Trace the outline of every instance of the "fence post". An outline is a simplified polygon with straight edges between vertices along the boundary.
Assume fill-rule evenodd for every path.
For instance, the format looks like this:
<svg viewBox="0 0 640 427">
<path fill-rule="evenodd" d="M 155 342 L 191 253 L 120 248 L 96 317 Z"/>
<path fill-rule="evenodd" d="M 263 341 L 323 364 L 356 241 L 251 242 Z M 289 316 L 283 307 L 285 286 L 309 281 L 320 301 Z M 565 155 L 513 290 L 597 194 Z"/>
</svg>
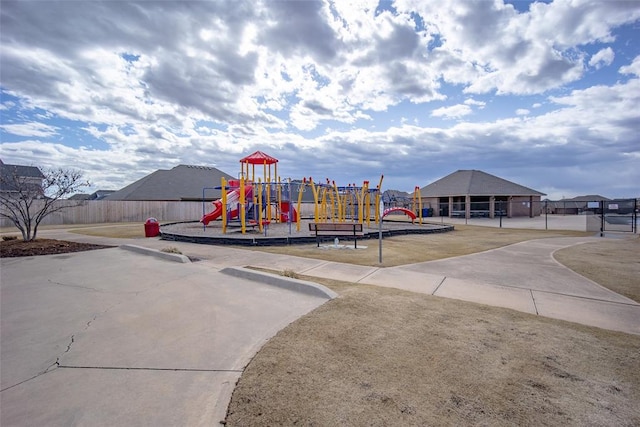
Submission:
<svg viewBox="0 0 640 427">
<path fill-rule="evenodd" d="M 547 207 L 548 202 L 546 199 L 544 203 L 545 215 L 545 230 L 548 230 L 548 205 Z"/>
<path fill-rule="evenodd" d="M 601 200 L 600 203 L 601 220 L 600 233 L 600 237 L 603 237 L 604 235 L 605 220 L 604 203 L 605 203 L 604 200 Z"/>
</svg>

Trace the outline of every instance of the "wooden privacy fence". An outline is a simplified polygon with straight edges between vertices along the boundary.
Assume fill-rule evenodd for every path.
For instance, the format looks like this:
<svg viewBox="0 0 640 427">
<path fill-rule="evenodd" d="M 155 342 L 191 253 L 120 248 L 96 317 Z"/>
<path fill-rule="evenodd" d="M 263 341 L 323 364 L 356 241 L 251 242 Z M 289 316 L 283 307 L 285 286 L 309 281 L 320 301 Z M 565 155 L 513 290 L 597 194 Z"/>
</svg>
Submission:
<svg viewBox="0 0 640 427">
<path fill-rule="evenodd" d="M 63 225 L 131 222 L 143 222 L 150 217 L 154 217 L 161 222 L 198 221 L 203 217 L 203 202 L 195 201 L 186 202 L 178 201 L 85 201 L 81 202 L 65 200 L 55 201 L 56 206 L 68 206 L 62 210 L 51 214 L 42 221 L 40 225 Z M 313 217 L 314 207 L 312 203 L 303 205 L 300 213 L 302 217 Z M 13 225 L 10 221 L 4 218 L 0 218 L 0 227 L 12 227 Z M 205 213 L 210 213 L 213 209 L 211 202 L 205 202 L 204 207 Z M 40 207 L 42 202 L 35 200 L 34 205 L 34 212 Z"/>
<path fill-rule="evenodd" d="M 160 222 L 177 221 L 198 221 L 202 217 L 203 209 L 202 202 L 154 201 L 85 201 L 80 204 L 76 201 L 61 200 L 55 202 L 56 206 L 68 206 L 62 210 L 51 214 L 43 219 L 41 225 L 89 224 L 102 223 L 137 222 L 143 222 L 150 217 L 157 218 Z M 10 227 L 14 225 L 5 218 L 0 218 L 0 227 Z M 206 202 L 205 207 L 206 213 L 213 209 L 210 202 Z M 39 206 L 40 201 L 34 201 L 34 212 Z"/>
</svg>

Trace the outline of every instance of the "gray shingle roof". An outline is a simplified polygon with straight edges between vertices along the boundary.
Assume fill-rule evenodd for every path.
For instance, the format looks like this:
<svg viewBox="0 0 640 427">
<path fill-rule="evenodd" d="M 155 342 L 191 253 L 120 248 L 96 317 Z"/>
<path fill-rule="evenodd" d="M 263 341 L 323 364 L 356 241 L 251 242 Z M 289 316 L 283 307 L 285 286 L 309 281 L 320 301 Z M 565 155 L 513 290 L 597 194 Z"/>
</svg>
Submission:
<svg viewBox="0 0 640 427">
<path fill-rule="evenodd" d="M 609 201 L 610 199 L 600 195 L 586 195 L 582 196 L 578 196 L 573 198 L 563 199 L 559 201 L 565 201 L 579 202 L 600 201 Z"/>
<path fill-rule="evenodd" d="M 44 176 L 38 167 L 32 166 L 15 165 L 5 164 L 0 162 L 0 172 L 3 176 L 7 175 L 11 176 L 12 175 L 19 177 L 44 178 Z"/>
<path fill-rule="evenodd" d="M 41 192 L 41 183 L 44 176 L 38 167 L 18 165 L 4 164 L 0 159 L 0 191 L 5 192 L 10 192 L 17 191 L 19 186 L 23 190 L 27 190 Z"/>
<path fill-rule="evenodd" d="M 478 170 L 459 170 L 451 174 L 420 189 L 421 197 L 435 197 L 458 196 L 489 196 L 493 195 L 510 196 L 542 196 L 546 194 Z"/>
<path fill-rule="evenodd" d="M 180 165 L 168 170 L 158 170 L 121 189 L 107 196 L 103 200 L 130 200 L 161 201 L 202 200 L 204 187 L 220 187 L 222 177 L 228 180 L 234 177 L 213 167 L 185 165 Z M 221 190 L 205 190 L 205 196 L 207 200 L 217 199 L 221 197 Z"/>
</svg>

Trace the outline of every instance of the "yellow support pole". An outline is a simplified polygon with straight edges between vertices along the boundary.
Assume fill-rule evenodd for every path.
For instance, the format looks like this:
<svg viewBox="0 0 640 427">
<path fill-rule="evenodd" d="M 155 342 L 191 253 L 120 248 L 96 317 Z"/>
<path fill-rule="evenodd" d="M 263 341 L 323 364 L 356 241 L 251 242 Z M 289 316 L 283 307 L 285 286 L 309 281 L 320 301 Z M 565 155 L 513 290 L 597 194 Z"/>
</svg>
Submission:
<svg viewBox="0 0 640 427">
<path fill-rule="evenodd" d="M 267 166 L 266 159 L 263 163 L 264 172 L 264 176 L 266 188 L 266 196 L 265 194 L 266 202 L 265 204 L 266 206 L 267 221 L 271 221 L 271 213 L 270 200 L 271 196 L 270 191 L 270 167 L 269 170 L 269 175 L 267 175 Z"/>
<path fill-rule="evenodd" d="M 255 206 L 257 205 L 257 190 L 256 183 L 252 178 L 251 182 L 252 192 L 252 202 L 255 210 Z M 255 215 L 254 213 L 254 217 L 255 219 Z"/>
<path fill-rule="evenodd" d="M 333 187 L 329 188 L 328 186 L 326 191 L 329 195 L 328 215 L 328 219 L 330 216 L 331 222 L 336 222 L 336 220 L 339 220 L 336 215 L 335 208 L 336 202 L 335 204 L 334 196 Z M 327 185 L 329 185 L 328 182 Z"/>
<path fill-rule="evenodd" d="M 282 189 L 280 177 L 277 177 L 277 199 L 276 216 L 277 214 L 276 222 L 280 222 L 282 213 L 281 211 L 282 205 Z"/>
<path fill-rule="evenodd" d="M 356 214 L 357 198 L 358 198 L 356 189 L 355 184 L 351 185 L 350 183 L 349 186 L 349 198 L 351 210 L 350 208 L 350 215 L 352 222 L 355 218 Z"/>
<path fill-rule="evenodd" d="M 262 187 L 261 178 L 258 178 L 258 210 L 258 215 L 259 229 L 262 234 L 263 230 L 263 223 L 262 204 L 262 197 L 263 191 Z"/>
<path fill-rule="evenodd" d="M 314 185 L 312 177 L 310 177 L 309 180 L 309 184 L 312 190 L 314 198 L 314 222 L 319 222 L 319 218 L 318 197 L 318 191 L 315 185 Z"/>
<path fill-rule="evenodd" d="M 297 211 L 297 226 L 296 228 L 297 232 L 300 232 L 301 218 L 301 206 L 304 189 L 306 183 L 306 179 L 303 179 L 302 183 L 300 185 L 298 190 Z"/>
<path fill-rule="evenodd" d="M 375 207 L 376 205 L 375 214 L 375 222 L 377 225 L 380 220 L 380 210 L 379 212 L 380 201 L 382 193 L 381 191 L 384 175 L 381 175 L 381 177 L 378 185 L 376 188 L 377 190 L 375 200 Z"/>
<path fill-rule="evenodd" d="M 360 195 L 358 199 L 359 212 L 358 213 L 358 221 L 361 225 L 364 221 L 364 207 L 365 195 L 367 191 L 368 187 L 368 181 L 364 181 L 363 186 L 361 190 Z"/>
<path fill-rule="evenodd" d="M 246 208 L 245 203 L 246 205 L 245 184 L 245 180 L 244 176 L 241 176 L 240 181 L 240 208 L 239 212 L 241 223 L 241 231 L 244 235 L 246 231 L 246 217 L 245 219 Z"/>
<path fill-rule="evenodd" d="M 417 193 L 418 202 L 419 216 L 419 224 L 422 225 L 422 217 L 423 219 L 422 212 L 422 200 L 419 186 L 416 186 L 415 191 L 415 193 Z"/>
<path fill-rule="evenodd" d="M 337 212 L 337 218 L 338 222 L 343 222 L 342 213 L 342 207 L 341 200 L 337 185 L 336 184 L 334 180 L 333 182 L 333 189 L 335 193 L 335 197 L 337 206 L 336 210 Z"/>
<path fill-rule="evenodd" d="M 370 225 L 371 211 L 371 194 L 368 190 L 368 187 L 365 196 L 365 203 L 366 207 L 365 214 L 365 219 L 368 227 Z"/>
<path fill-rule="evenodd" d="M 221 180 L 221 196 L 222 209 L 221 213 L 222 225 L 222 231 L 224 235 L 226 233 L 227 221 L 227 200 L 226 181 L 224 177 L 222 177 Z"/>
<path fill-rule="evenodd" d="M 328 219 L 328 212 L 326 196 L 327 190 L 326 192 L 326 187 L 322 186 L 321 189 L 322 198 L 320 199 L 322 200 L 321 205 L 321 219 L 326 222 Z"/>
</svg>

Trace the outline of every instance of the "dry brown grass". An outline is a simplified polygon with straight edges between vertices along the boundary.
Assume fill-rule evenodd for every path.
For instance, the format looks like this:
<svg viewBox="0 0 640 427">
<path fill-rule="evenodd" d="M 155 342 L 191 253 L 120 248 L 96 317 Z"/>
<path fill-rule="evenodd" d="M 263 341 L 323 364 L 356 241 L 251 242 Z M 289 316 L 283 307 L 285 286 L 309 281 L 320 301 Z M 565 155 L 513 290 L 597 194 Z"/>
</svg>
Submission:
<svg viewBox="0 0 640 427">
<path fill-rule="evenodd" d="M 92 236 L 108 237 L 115 238 L 140 238 L 145 237 L 144 224 L 138 223 L 124 223 L 122 224 L 104 224 L 75 228 L 70 229 L 69 231 L 74 233 Z"/>
<path fill-rule="evenodd" d="M 379 264 L 379 243 L 376 239 L 359 241 L 357 250 L 349 249 L 337 250 L 317 248 L 315 244 L 267 247 L 258 247 L 252 249 L 266 252 L 289 255 L 369 266 L 382 266 L 387 267 L 435 260 L 474 253 L 528 240 L 551 237 L 577 237 L 594 235 L 590 233 L 573 231 L 510 229 L 503 229 L 474 226 L 456 225 L 453 232 L 418 235 L 409 235 L 397 236 L 383 239 L 383 263 Z M 352 242 L 342 242 L 346 245 L 353 246 Z"/>
<path fill-rule="evenodd" d="M 265 345 L 246 369 L 234 392 L 226 422 L 230 426 L 299 425 L 377 425 L 592 425 L 631 426 L 640 424 L 640 409 L 637 404 L 640 398 L 640 337 L 548 319 L 509 310 L 383 288 L 322 281 L 342 294 L 283 330 Z"/>
<path fill-rule="evenodd" d="M 554 255 L 556 260 L 582 275 L 618 293 L 634 300 L 640 303 L 640 237 L 631 237 L 623 239 L 603 239 L 597 242 L 574 246 L 557 251 Z"/>
</svg>

